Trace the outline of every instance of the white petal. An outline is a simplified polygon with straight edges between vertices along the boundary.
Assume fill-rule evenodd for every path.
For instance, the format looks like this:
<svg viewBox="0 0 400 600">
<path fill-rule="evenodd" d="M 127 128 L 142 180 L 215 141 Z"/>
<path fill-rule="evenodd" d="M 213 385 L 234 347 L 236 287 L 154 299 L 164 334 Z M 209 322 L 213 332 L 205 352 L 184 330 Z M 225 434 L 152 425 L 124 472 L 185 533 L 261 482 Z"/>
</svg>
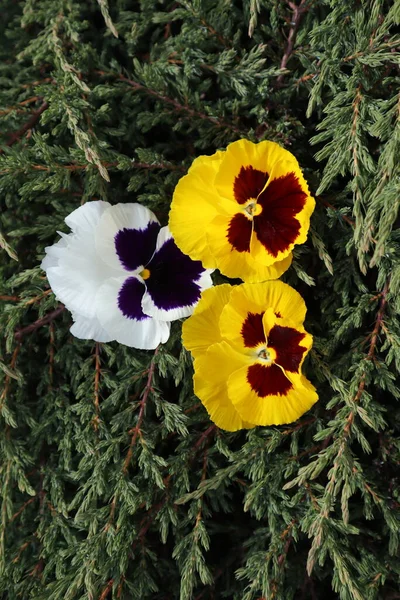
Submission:
<svg viewBox="0 0 400 600">
<path fill-rule="evenodd" d="M 153 212 L 141 205 L 136 203 L 122 203 L 110 207 L 102 216 L 96 231 L 96 246 L 99 254 L 106 263 L 115 269 L 125 272 L 116 252 L 115 245 L 115 237 L 118 232 L 124 229 L 130 229 L 145 230 L 150 223 L 154 222 L 159 223 Z"/>
<path fill-rule="evenodd" d="M 196 282 L 198 286 L 199 284 L 200 290 L 201 291 L 202 291 L 209 288 L 213 286 L 213 282 L 211 276 L 211 275 L 214 271 L 214 269 L 205 269 L 198 280 Z"/>
<path fill-rule="evenodd" d="M 65 222 L 71 229 L 74 233 L 89 232 L 93 232 L 97 226 L 103 213 L 112 206 L 107 202 L 102 201 L 94 201 L 88 202 L 78 208 L 65 218 Z"/>
<path fill-rule="evenodd" d="M 159 321 L 150 317 L 140 320 L 125 317 L 118 305 L 118 299 L 119 293 L 127 277 L 122 277 L 109 279 L 100 289 L 96 298 L 96 313 L 100 323 L 110 336 L 118 342 L 134 348 L 143 349 L 155 349 L 160 343 L 164 343 L 168 340 L 170 332 L 170 324 L 168 323 Z"/>
<path fill-rule="evenodd" d="M 80 339 L 88 339 L 104 343 L 114 340 L 101 326 L 96 316 L 90 319 L 82 316 L 73 314 L 74 323 L 70 329 L 71 334 Z"/>
<path fill-rule="evenodd" d="M 81 233 L 64 235 L 62 239 L 53 246 L 46 249 L 47 255 L 43 263 L 49 283 L 56 297 L 70 310 L 87 318 L 95 317 L 95 298 L 99 288 L 107 278 L 120 274 L 115 272 L 99 258 L 96 252 L 93 232 Z"/>
<path fill-rule="evenodd" d="M 173 237 L 171 232 L 170 231 L 168 226 L 163 226 L 160 230 L 158 234 L 156 247 L 155 252 L 157 252 L 165 243 L 167 241 Z"/>
<path fill-rule="evenodd" d="M 68 236 L 64 237 L 54 244 L 45 248 L 45 256 L 41 264 L 41 270 L 47 271 L 48 268 L 58 266 L 59 259 L 62 255 L 64 250 L 67 246 L 68 242 L 67 241 Z"/>
</svg>

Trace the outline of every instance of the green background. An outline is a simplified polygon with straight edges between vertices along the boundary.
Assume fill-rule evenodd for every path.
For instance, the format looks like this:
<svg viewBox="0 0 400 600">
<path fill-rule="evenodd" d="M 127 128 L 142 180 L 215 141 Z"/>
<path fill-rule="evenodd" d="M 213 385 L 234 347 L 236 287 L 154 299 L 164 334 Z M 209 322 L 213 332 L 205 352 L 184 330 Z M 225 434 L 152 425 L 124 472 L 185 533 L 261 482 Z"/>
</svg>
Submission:
<svg viewBox="0 0 400 600">
<path fill-rule="evenodd" d="M 400 354 L 399 115 L 399 0 L 212 1 L 102 0 L 2 0 L 0 27 L 0 367 L 0 593 L 3 600 L 218 599 L 250 600 L 399 599 L 399 381 Z M 317 201 L 307 244 L 296 249 L 294 263 L 283 278 L 302 294 L 309 308 L 305 327 L 314 335 L 314 346 L 304 368 L 321 396 L 314 408 L 296 423 L 229 434 L 215 428 L 193 392 L 191 359 L 180 344 L 181 323 L 173 323 L 171 339 L 156 353 L 74 339 L 69 333 L 72 318 L 55 299 L 39 266 L 46 245 L 53 244 L 67 214 L 86 201 L 139 202 L 153 210 L 165 226 L 174 186 L 198 154 L 210 154 L 241 137 L 256 141 L 272 139 L 296 155 Z"/>
</svg>

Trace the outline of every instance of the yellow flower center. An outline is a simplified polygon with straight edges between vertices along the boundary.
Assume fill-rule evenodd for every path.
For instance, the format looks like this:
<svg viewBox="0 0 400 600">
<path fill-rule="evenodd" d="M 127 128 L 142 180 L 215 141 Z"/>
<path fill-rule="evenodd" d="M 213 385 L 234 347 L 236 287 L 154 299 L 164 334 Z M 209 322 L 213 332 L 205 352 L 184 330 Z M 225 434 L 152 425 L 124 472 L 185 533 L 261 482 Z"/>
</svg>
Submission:
<svg viewBox="0 0 400 600">
<path fill-rule="evenodd" d="M 147 280 L 150 276 L 150 270 L 149 270 L 145 268 L 140 272 L 140 276 L 141 276 L 143 280 Z"/>
<path fill-rule="evenodd" d="M 246 203 L 244 209 L 246 216 L 247 216 L 251 218 L 258 215 L 262 212 L 262 208 L 260 204 L 258 204 L 256 199 L 252 198 Z"/>
<path fill-rule="evenodd" d="M 264 348 L 259 349 L 257 353 L 257 358 L 263 362 L 267 363 L 268 364 L 274 363 L 276 359 L 276 351 L 272 348 L 266 347 L 262 347 Z"/>
</svg>

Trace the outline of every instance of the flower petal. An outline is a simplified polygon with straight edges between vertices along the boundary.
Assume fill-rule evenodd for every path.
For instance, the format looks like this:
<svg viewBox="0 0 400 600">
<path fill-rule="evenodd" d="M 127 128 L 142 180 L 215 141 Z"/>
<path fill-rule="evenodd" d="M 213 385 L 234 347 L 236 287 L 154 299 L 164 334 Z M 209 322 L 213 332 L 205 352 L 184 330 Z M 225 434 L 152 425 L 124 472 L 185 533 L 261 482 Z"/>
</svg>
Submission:
<svg viewBox="0 0 400 600">
<path fill-rule="evenodd" d="M 210 272 L 205 271 L 200 261 L 194 261 L 177 247 L 168 227 L 164 227 L 160 231 L 157 241 L 156 251 L 147 266 L 149 273 L 146 283 L 147 290 L 142 302 L 142 306 L 145 313 L 161 320 L 171 321 L 188 316 L 192 313 L 199 299 L 202 290 L 213 285 Z"/>
<path fill-rule="evenodd" d="M 202 293 L 201 298 L 192 316 L 183 323 L 182 330 L 182 339 L 184 347 L 193 353 L 194 358 L 205 351 L 212 345 L 223 340 L 219 330 L 219 320 L 222 310 L 228 301 L 233 288 L 228 284 L 223 284 L 206 290 Z"/>
<path fill-rule="evenodd" d="M 82 226 L 77 234 L 62 234 L 62 239 L 54 245 L 45 249 L 47 254 L 42 263 L 42 268 L 44 268 L 50 285 L 56 297 L 65 304 L 66 308 L 79 315 L 89 318 L 95 317 L 94 306 L 95 298 L 98 290 L 106 278 L 115 276 L 116 272 L 104 263 L 97 255 L 93 232 L 84 231 Z M 89 203 L 80 208 L 84 209 Z"/>
<path fill-rule="evenodd" d="M 127 203 L 112 206 L 103 214 L 96 231 L 96 248 L 102 260 L 112 267 L 122 272 L 126 270 L 134 271 L 139 267 L 146 265 L 154 252 L 156 239 L 159 228 L 158 221 L 153 212 L 138 203 Z"/>
<path fill-rule="evenodd" d="M 40 267 L 45 270 L 50 285 L 57 298 L 64 303 L 68 309 L 90 318 L 94 315 L 93 304 L 98 288 L 105 276 L 112 276 L 112 271 L 106 267 L 96 255 L 94 243 L 94 232 L 103 214 L 110 206 L 107 202 L 99 201 L 92 201 L 81 206 L 66 217 L 65 221 L 74 233 L 67 234 L 59 232 L 61 238 L 57 243 L 45 248 L 45 256 Z"/>
<path fill-rule="evenodd" d="M 219 323 L 222 338 L 228 340 L 238 349 L 245 350 L 250 347 L 256 347 L 252 345 L 256 338 L 261 341 L 263 333 L 262 328 L 262 316 L 270 307 L 278 318 L 290 321 L 296 327 L 303 323 L 306 312 L 306 307 L 301 295 L 288 285 L 280 281 L 273 281 L 255 284 L 243 284 L 232 289 L 228 303 L 221 312 Z M 251 319 L 253 326 L 257 325 L 254 320 L 258 319 L 258 328 L 252 339 L 246 337 L 247 329 Z M 249 317 L 249 315 L 262 315 L 257 317 Z"/>
<path fill-rule="evenodd" d="M 219 323 L 222 338 L 227 340 L 239 349 L 247 351 L 248 348 L 252 348 L 265 341 L 266 330 L 263 321 L 263 314 L 271 308 L 276 317 L 291 321 L 295 327 L 303 323 L 306 312 L 306 307 L 303 299 L 298 292 L 282 281 L 267 281 L 263 283 L 243 284 L 233 288 L 228 303 L 221 312 Z M 272 324 L 270 318 L 268 323 Z"/>
<path fill-rule="evenodd" d="M 249 246 L 249 251 L 245 251 L 245 247 L 249 240 L 249 235 L 251 226 L 251 222 L 244 215 L 240 222 L 246 221 L 242 235 L 239 226 L 239 219 L 235 220 L 236 216 L 226 215 L 218 215 L 207 226 L 207 241 L 210 251 L 214 257 L 218 269 L 225 275 L 232 278 L 240 278 L 247 282 L 259 282 L 278 278 L 288 269 L 292 261 L 291 253 L 281 261 L 276 261 L 267 266 L 252 256 L 250 250 L 251 246 Z M 231 242 L 237 240 L 237 247 L 233 246 L 229 239 L 229 235 L 231 235 Z M 239 245 L 242 239 L 242 246 Z M 240 247 L 240 251 L 236 248 Z"/>
<path fill-rule="evenodd" d="M 246 359 L 235 351 L 225 342 L 220 342 L 210 346 L 207 352 L 201 354 L 195 359 L 194 364 L 195 373 L 194 378 L 194 389 L 195 393 L 200 399 L 206 408 L 212 421 L 219 427 L 228 431 L 236 431 L 250 425 L 244 423 L 232 403 L 228 396 L 227 389 L 227 381 L 232 372 L 240 368 L 246 363 Z"/>
<path fill-rule="evenodd" d="M 289 160 L 297 163 L 295 157 L 289 152 L 274 142 L 264 141 L 256 144 L 244 139 L 242 139 L 228 145 L 219 169 L 215 179 L 215 187 L 221 196 L 234 200 L 241 205 L 248 199 L 260 193 L 267 182 L 272 169 L 276 163 L 282 160 Z"/>
<path fill-rule="evenodd" d="M 88 339 L 105 343 L 113 340 L 113 337 L 108 334 L 102 327 L 96 316 L 92 318 L 83 317 L 80 315 L 73 315 L 74 322 L 70 329 L 71 334 L 80 339 Z"/>
<path fill-rule="evenodd" d="M 276 353 L 276 363 L 287 372 L 299 372 L 306 356 L 311 348 L 312 344 L 312 336 L 305 331 L 304 328 L 299 326 L 296 328 L 290 326 L 290 322 L 283 319 L 276 319 L 276 321 L 268 333 L 268 346 L 274 349 Z"/>
<path fill-rule="evenodd" d="M 144 314 L 141 307 L 141 303 L 145 288 L 144 284 L 136 277 L 119 277 L 109 279 L 100 289 L 96 297 L 96 313 L 101 325 L 112 338 L 118 342 L 139 349 L 155 349 L 160 343 L 164 343 L 169 339 L 170 323 L 159 321 Z"/>
<path fill-rule="evenodd" d="M 262 209 L 259 215 L 254 216 L 254 234 L 251 241 L 251 254 L 264 264 L 270 264 L 274 260 L 282 260 L 293 249 L 294 245 L 306 242 L 310 222 L 310 218 L 315 206 L 315 201 L 309 194 L 308 188 L 299 166 L 292 161 L 281 161 L 274 166 L 269 180 L 265 188 L 258 198 L 258 204 Z"/>
<path fill-rule="evenodd" d="M 206 231 L 209 223 L 218 213 L 218 198 L 212 185 L 224 153 L 219 151 L 211 156 L 199 156 L 193 163 L 187 175 L 180 179 L 174 191 L 169 218 L 169 226 L 177 245 L 184 253 L 189 255 L 195 260 L 201 260 L 206 268 L 215 268 L 215 260 L 206 243 Z"/>
<path fill-rule="evenodd" d="M 65 249 L 68 245 L 68 235 L 58 232 L 62 237 L 54 244 L 45 248 L 45 256 L 41 263 L 41 269 L 45 271 L 52 267 L 57 267 L 59 263 L 59 259 L 63 256 Z"/>
<path fill-rule="evenodd" d="M 245 366 L 231 374 L 228 380 L 228 395 L 243 420 L 252 422 L 258 425 L 278 425 L 295 421 L 308 410 L 318 399 L 315 389 L 302 375 L 292 375 L 289 380 L 276 365 L 266 366 L 257 364 L 249 367 Z"/>
<path fill-rule="evenodd" d="M 108 202 L 97 200 L 99 201 L 90 201 L 81 206 L 68 215 L 65 219 L 65 223 L 69 226 L 73 233 L 92 233 L 96 228 L 104 212 L 112 206 Z"/>
</svg>

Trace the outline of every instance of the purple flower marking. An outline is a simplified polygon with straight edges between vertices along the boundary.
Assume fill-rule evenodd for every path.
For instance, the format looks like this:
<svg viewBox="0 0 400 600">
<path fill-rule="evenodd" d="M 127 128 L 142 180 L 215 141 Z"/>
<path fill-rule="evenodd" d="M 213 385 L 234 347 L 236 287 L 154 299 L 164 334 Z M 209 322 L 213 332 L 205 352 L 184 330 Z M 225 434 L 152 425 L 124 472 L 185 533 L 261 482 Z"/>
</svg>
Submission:
<svg viewBox="0 0 400 600">
<path fill-rule="evenodd" d="M 158 234 L 161 226 L 156 222 L 150 222 L 146 228 L 141 230 L 126 228 L 119 231 L 115 236 L 115 246 L 116 252 L 121 263 L 126 270 L 132 271 L 143 265 L 146 265 L 152 257 L 156 244 Z"/>
<path fill-rule="evenodd" d="M 141 304 L 142 298 L 145 292 L 145 287 L 136 277 L 130 277 L 125 281 L 118 294 L 118 304 L 119 308 L 125 317 L 141 321 L 150 318 L 150 317 L 143 313 Z"/>
<path fill-rule="evenodd" d="M 204 271 L 204 269 L 200 261 L 194 261 L 180 251 L 171 237 L 161 247 L 154 255 L 147 267 L 150 272 L 150 277 L 146 281 L 147 292 L 149 293 L 155 305 L 160 309 L 169 310 L 180 307 L 194 305 L 200 298 L 200 288 L 197 282 Z"/>
</svg>

